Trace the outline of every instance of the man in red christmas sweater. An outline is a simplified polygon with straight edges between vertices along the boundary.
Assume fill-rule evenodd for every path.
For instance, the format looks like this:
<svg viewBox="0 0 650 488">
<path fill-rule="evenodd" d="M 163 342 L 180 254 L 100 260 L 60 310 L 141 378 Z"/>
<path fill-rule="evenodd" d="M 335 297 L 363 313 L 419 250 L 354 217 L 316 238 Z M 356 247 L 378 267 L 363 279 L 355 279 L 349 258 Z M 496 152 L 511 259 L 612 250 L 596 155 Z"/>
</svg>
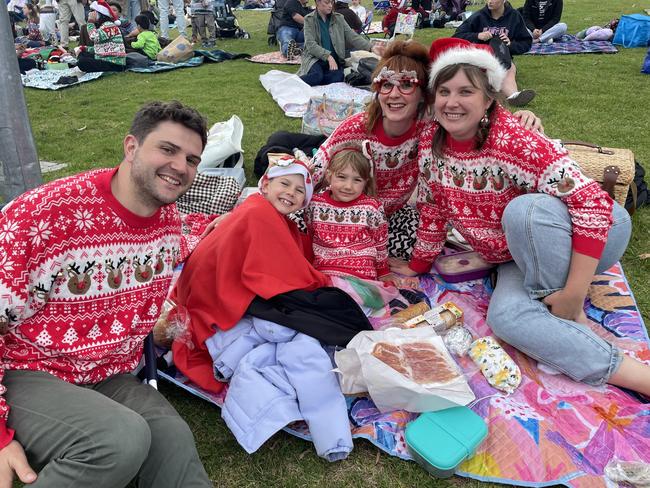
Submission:
<svg viewBox="0 0 650 488">
<path fill-rule="evenodd" d="M 174 202 L 192 183 L 207 137 L 206 121 L 198 112 L 177 102 L 153 102 L 139 110 L 123 143 L 125 156 L 118 168 L 91 171 L 52 182 L 25 193 L 6 206 L 0 214 L 0 394 L 0 487 L 9 487 L 15 473 L 23 482 L 46 487 L 124 487 L 136 476 L 140 487 L 210 487 L 211 483 L 199 459 L 191 431 L 171 405 L 156 391 L 130 374 L 141 358 L 144 338 L 151 331 L 169 287 L 173 269 L 182 254 L 179 216 Z"/>
</svg>

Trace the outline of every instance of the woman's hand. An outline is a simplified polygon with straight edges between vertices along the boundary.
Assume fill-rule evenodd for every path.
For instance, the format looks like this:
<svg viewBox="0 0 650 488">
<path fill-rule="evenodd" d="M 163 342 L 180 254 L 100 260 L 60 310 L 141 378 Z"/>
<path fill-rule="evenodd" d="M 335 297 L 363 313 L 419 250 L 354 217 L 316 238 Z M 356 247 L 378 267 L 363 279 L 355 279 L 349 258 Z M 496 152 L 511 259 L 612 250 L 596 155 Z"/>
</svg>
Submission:
<svg viewBox="0 0 650 488">
<path fill-rule="evenodd" d="M 391 272 L 399 274 L 405 276 L 417 276 L 418 273 L 413 270 L 408 266 L 408 262 L 398 258 L 389 258 L 388 261 Z"/>
<path fill-rule="evenodd" d="M 488 41 L 492 39 L 493 37 L 493 36 L 489 31 L 485 31 L 478 34 L 478 39 L 482 41 Z"/>
<path fill-rule="evenodd" d="M 569 293 L 565 290 L 559 290 L 546 297 L 542 300 L 552 314 L 560 318 L 571 320 L 588 326 L 588 320 L 583 308 L 584 298 L 585 297 L 575 296 Z"/>
<path fill-rule="evenodd" d="M 519 121 L 522 126 L 527 129 L 544 133 L 544 130 L 541 119 L 535 115 L 532 111 L 526 110 L 520 110 L 512 114 L 519 120 Z"/>
<path fill-rule="evenodd" d="M 540 29 L 534 29 L 532 32 L 533 38 L 536 39 L 540 37 L 542 33 L 542 30 Z"/>
<path fill-rule="evenodd" d="M 332 71 L 336 71 L 338 68 L 338 66 L 333 56 L 329 55 L 327 59 L 329 66 L 329 70 Z"/>
<path fill-rule="evenodd" d="M 500 34 L 499 36 L 502 41 L 506 46 L 510 46 L 511 42 L 511 41 L 507 35 L 505 34 Z"/>
</svg>

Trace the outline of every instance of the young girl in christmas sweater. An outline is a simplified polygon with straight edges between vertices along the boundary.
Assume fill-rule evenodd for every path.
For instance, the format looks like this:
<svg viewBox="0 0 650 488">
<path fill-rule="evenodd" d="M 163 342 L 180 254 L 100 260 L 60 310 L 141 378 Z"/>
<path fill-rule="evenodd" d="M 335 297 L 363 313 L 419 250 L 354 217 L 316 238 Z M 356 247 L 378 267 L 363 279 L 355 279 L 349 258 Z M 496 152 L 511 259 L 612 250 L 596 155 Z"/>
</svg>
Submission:
<svg viewBox="0 0 650 488">
<path fill-rule="evenodd" d="M 389 273 L 387 244 L 388 236 L 388 226 L 381 202 L 375 198 L 375 184 L 372 172 L 372 165 L 360 149 L 354 147 L 341 150 L 334 154 L 326 172 L 325 181 L 330 186 L 327 190 L 314 196 L 305 213 L 305 222 L 313 243 L 314 259 L 314 267 L 323 273 L 350 275 L 365 279 L 375 280 Z"/>
</svg>

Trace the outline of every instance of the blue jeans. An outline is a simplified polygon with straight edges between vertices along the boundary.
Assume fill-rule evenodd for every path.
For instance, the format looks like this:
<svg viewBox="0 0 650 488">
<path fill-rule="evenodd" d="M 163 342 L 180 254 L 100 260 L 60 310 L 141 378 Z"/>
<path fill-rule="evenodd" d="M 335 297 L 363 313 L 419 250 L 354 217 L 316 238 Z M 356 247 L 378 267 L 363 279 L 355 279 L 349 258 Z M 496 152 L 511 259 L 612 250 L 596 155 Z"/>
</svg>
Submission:
<svg viewBox="0 0 650 488">
<path fill-rule="evenodd" d="M 278 28 L 276 33 L 276 37 L 279 43 L 282 54 L 286 57 L 287 53 L 288 44 L 290 40 L 294 40 L 301 48 L 304 43 L 304 34 L 303 30 L 294 27 L 286 26 L 282 26 Z"/>
<path fill-rule="evenodd" d="M 320 60 L 318 60 L 310 69 L 307 74 L 300 77 L 304 82 L 311 86 L 323 85 L 327 85 L 332 83 L 341 82 L 344 80 L 344 74 L 342 69 L 330 70 L 327 62 Z"/>
<path fill-rule="evenodd" d="M 604 384 L 619 367 L 623 355 L 616 347 L 601 338 L 584 325 L 552 315 L 541 299 L 565 286 L 570 266 L 572 251 L 572 223 L 566 206 L 560 199 L 542 194 L 528 194 L 516 198 L 508 204 L 501 219 L 513 261 L 499 265 L 497 284 L 489 304 L 487 320 L 495 335 L 536 360 L 554 368 L 575 380 L 594 385 Z M 613 223 L 608 235 L 608 240 L 599 262 L 596 273 L 605 271 L 618 261 L 626 249 L 631 233 L 631 221 L 627 212 L 616 203 L 613 210 Z"/>
<path fill-rule="evenodd" d="M 561 23 L 556 24 L 543 33 L 542 34 L 539 39 L 541 43 L 544 43 L 551 39 L 558 39 L 567 33 L 567 24 L 559 22 Z"/>
<path fill-rule="evenodd" d="M 135 17 L 141 13 L 141 7 L 140 0 L 129 0 L 128 9 L 128 16 L 131 21 L 135 21 Z"/>
<path fill-rule="evenodd" d="M 185 13 L 183 0 L 159 0 L 158 5 L 159 9 L 160 27 L 161 37 L 169 39 L 169 16 L 170 2 L 173 2 L 174 9 L 176 17 L 176 26 L 180 35 L 186 35 L 186 25 L 184 13 Z"/>
</svg>

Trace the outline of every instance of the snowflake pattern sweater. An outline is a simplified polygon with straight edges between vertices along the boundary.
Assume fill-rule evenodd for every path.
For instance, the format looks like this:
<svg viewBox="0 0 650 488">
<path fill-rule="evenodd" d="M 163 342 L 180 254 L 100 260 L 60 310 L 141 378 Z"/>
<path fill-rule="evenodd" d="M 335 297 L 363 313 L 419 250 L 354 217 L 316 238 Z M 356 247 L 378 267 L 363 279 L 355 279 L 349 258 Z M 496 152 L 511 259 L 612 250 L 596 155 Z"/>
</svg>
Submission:
<svg viewBox="0 0 650 488">
<path fill-rule="evenodd" d="M 423 135 L 420 150 L 421 170 L 428 181 L 428 186 L 421 186 L 420 190 L 433 207 L 426 207 L 421 218 L 426 228 L 427 241 L 434 244 L 429 251 L 436 256 L 441 251 L 446 237 L 446 223 L 451 223 L 484 259 L 495 264 L 511 260 L 501 222 L 503 211 L 511 200 L 527 192 L 545 193 L 559 198 L 566 204 L 573 224 L 573 250 L 598 259 L 605 245 L 612 218 L 613 201 L 597 183 L 584 175 L 562 146 L 541 134 L 524 129 L 511 114 L 499 106 L 492 115 L 489 136 L 480 150 L 475 150 L 475 141 L 459 142 L 448 137 L 444 160 L 434 157 L 431 150 L 431 136 L 436 127 L 432 128 L 430 134 Z"/>
<path fill-rule="evenodd" d="M 418 161 L 418 150 L 421 134 L 426 130 L 430 130 L 434 124 L 431 120 L 421 119 L 416 120 L 411 128 L 404 135 L 394 138 L 386 135 L 380 120 L 370 134 L 365 129 L 365 113 L 360 113 L 350 117 L 340 124 L 320 148 L 314 158 L 314 179 L 316 183 L 322 179 L 332 157 L 338 151 L 346 147 L 360 148 L 364 140 L 369 140 L 374 166 L 374 173 L 377 189 L 377 198 L 383 206 L 386 216 L 390 217 L 394 212 L 406 205 L 412 193 L 418 185 L 419 176 Z M 427 242 L 432 233 L 424 232 L 421 218 L 416 242 L 410 264 L 411 268 L 419 272 L 428 271 L 435 256 L 431 255 L 432 243 Z M 424 199 L 425 193 L 418 192 L 419 197 L 417 203 L 418 209 L 431 204 Z"/>
<path fill-rule="evenodd" d="M 363 194 L 351 202 L 339 202 L 332 198 L 330 190 L 315 195 L 306 210 L 304 216 L 308 231 L 312 239 L 314 255 L 314 267 L 325 274 L 348 274 L 364 279 L 374 280 L 389 273 L 387 248 L 388 228 L 381 203 L 377 199 Z"/>
<path fill-rule="evenodd" d="M 144 338 L 152 329 L 168 291 L 174 266 L 179 257 L 181 241 L 179 216 L 175 204 L 163 207 L 150 217 L 140 217 L 127 210 L 112 196 L 110 184 L 116 169 L 93 171 L 55 181 L 23 194 L 3 209 L 0 218 L 0 354 L 2 361 L 0 380 L 4 370 L 30 370 L 43 371 L 74 384 L 97 383 L 113 375 L 132 371 L 141 358 Z M 11 440 L 11 432 L 4 426 L 9 411 L 4 399 L 0 396 L 0 448 Z"/>
</svg>

